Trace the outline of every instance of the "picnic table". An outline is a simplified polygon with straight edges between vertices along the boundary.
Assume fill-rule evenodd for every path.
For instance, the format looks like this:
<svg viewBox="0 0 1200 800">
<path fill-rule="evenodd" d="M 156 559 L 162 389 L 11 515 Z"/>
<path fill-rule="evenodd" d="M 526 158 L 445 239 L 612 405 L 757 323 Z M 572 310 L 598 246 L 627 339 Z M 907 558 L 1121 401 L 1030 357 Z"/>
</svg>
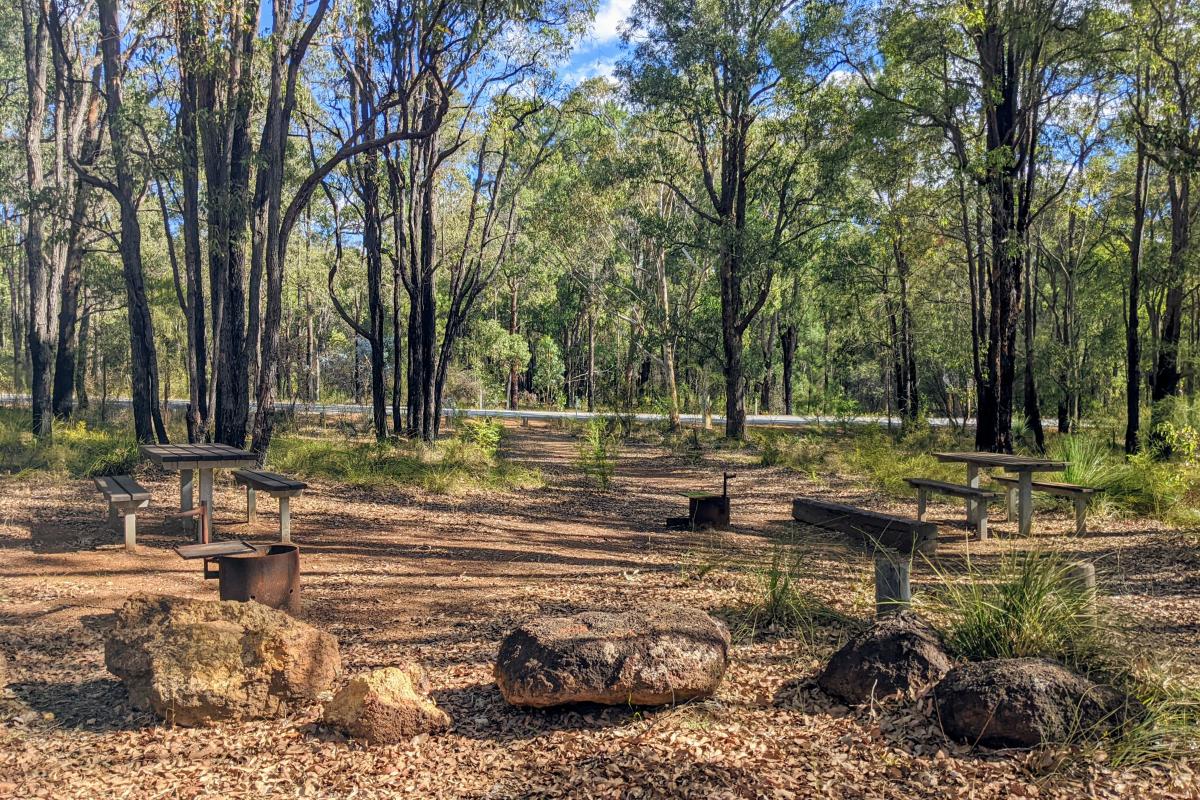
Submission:
<svg viewBox="0 0 1200 800">
<path fill-rule="evenodd" d="M 144 445 L 140 447 L 141 455 L 166 470 L 180 472 L 180 511 L 190 511 L 193 507 L 193 493 L 195 472 L 199 471 L 199 500 L 207 506 L 211 529 L 213 506 L 213 472 L 217 469 L 235 469 L 257 465 L 257 459 L 252 452 L 222 444 L 180 444 L 176 445 Z M 201 525 L 198 518 L 196 524 Z"/>
<path fill-rule="evenodd" d="M 985 468 L 1001 468 L 1016 474 L 1018 479 L 1019 531 L 1022 536 L 1030 535 L 1032 519 L 1032 476 L 1034 472 L 1060 472 L 1068 466 L 1068 462 L 999 453 L 975 452 L 934 452 L 934 457 L 943 462 L 957 462 L 966 464 L 968 484 L 973 488 L 980 489 L 980 469 Z M 979 510 L 974 501 L 968 500 L 968 516 L 972 523 L 976 521 Z"/>
</svg>

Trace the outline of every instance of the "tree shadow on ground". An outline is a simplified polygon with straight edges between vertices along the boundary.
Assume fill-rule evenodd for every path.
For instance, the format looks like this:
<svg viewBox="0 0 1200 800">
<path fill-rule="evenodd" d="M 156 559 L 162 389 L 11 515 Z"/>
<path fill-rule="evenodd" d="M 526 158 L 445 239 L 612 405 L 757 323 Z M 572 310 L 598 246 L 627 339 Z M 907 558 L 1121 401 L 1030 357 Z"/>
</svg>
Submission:
<svg viewBox="0 0 1200 800">
<path fill-rule="evenodd" d="M 134 711 L 129 706 L 126 691 L 119 681 L 112 679 L 95 679 L 77 683 L 31 683 L 15 684 L 8 686 L 20 703 L 41 714 L 52 713 L 53 718 L 44 722 L 55 727 L 89 731 L 94 733 L 141 730 L 156 725 L 157 721 L 152 714 Z"/>
<path fill-rule="evenodd" d="M 624 706 L 609 706 L 587 703 L 544 709 L 518 707 L 507 704 L 495 683 L 478 683 L 463 687 L 433 690 L 429 695 L 453 720 L 455 733 L 466 737 L 501 742 L 515 742 L 531 739 L 551 732 L 618 728 L 640 720 L 648 713 L 654 713 L 656 709 L 641 709 Z"/>
</svg>

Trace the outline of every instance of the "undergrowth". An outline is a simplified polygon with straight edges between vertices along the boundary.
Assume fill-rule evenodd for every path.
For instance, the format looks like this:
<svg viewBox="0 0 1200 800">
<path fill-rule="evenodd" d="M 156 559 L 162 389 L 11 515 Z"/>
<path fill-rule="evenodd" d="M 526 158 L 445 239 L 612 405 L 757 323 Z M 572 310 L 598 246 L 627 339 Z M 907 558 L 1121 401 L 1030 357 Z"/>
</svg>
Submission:
<svg viewBox="0 0 1200 800">
<path fill-rule="evenodd" d="M 508 461 L 498 455 L 502 427 L 497 423 L 471 420 L 462 426 L 456 436 L 430 445 L 409 441 L 356 442 L 308 439 L 291 436 L 277 437 L 273 440 L 267 461 L 272 468 L 289 475 L 327 479 L 348 485 L 362 487 L 417 486 L 433 493 L 451 494 L 477 489 L 511 490 L 542 485 L 540 474 Z"/>
<path fill-rule="evenodd" d="M 811 647 L 818 640 L 817 632 L 820 627 L 832 625 L 849 625 L 851 619 L 801 589 L 797 577 L 801 571 L 799 558 L 792 549 L 780 546 L 774 549 L 770 563 L 755 574 L 756 589 L 753 601 L 745 608 L 741 624 L 735 632 L 739 638 L 753 638 L 755 634 L 765 632 L 780 633 L 796 637 Z"/>
<path fill-rule="evenodd" d="M 614 472 L 619 449 L 625 428 L 621 421 L 607 417 L 593 417 L 583 425 L 580 434 L 576 464 L 585 475 L 596 483 L 600 489 L 605 490 L 609 487 Z"/>
<path fill-rule="evenodd" d="M 1113 686 L 1133 699 L 1129 721 L 1115 733 L 1096 742 L 1095 731 L 1080 731 L 1078 735 L 1093 750 L 1102 748 L 1109 762 L 1118 767 L 1194 754 L 1200 726 L 1200 690 L 1179 679 L 1180 671 L 1127 639 L 1113 609 L 1070 577 L 1072 563 L 1056 553 L 1034 551 L 1004 556 L 995 575 L 984 575 L 969 565 L 963 574 L 953 574 L 934 566 L 935 586 L 921 604 L 939 624 L 951 654 L 966 660 L 1033 657 L 1053 659 L 1100 683 Z"/>
<path fill-rule="evenodd" d="M 56 422 L 50 440 L 37 440 L 29 430 L 29 411 L 21 409 L 0 409 L 0 472 L 29 476 L 46 472 L 80 478 L 130 473 L 138 464 L 139 454 L 137 443 L 131 434 L 122 429 L 105 425 L 89 425 L 84 419 L 70 423 Z"/>
</svg>

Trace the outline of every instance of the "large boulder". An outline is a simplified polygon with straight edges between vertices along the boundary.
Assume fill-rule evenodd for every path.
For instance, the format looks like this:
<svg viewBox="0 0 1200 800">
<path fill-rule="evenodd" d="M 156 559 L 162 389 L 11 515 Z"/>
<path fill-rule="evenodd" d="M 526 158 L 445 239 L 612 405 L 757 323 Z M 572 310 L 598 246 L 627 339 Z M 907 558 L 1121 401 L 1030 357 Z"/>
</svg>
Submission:
<svg viewBox="0 0 1200 800">
<path fill-rule="evenodd" d="M 115 615 L 115 623 L 105 638 L 105 667 L 124 682 L 133 706 L 180 725 L 197 725 L 219 720 L 275 717 L 287 713 L 294 705 L 312 703 L 320 693 L 331 689 L 342 668 L 336 639 L 331 635 L 256 602 L 214 601 L 139 594 L 131 597 Z"/>
<path fill-rule="evenodd" d="M 827 693 L 850 704 L 861 704 L 873 698 L 880 699 L 898 694 L 917 694 L 939 681 L 953 666 L 936 631 L 910 610 L 879 617 L 870 627 L 854 636 L 834 654 L 817 680 L 818 686 Z"/>
<path fill-rule="evenodd" d="M 510 632 L 501 645 L 494 673 L 499 689 L 509 704 L 544 708 L 569 703 L 590 702 L 613 705 L 660 705 L 712 695 L 718 686 L 728 665 L 729 633 L 723 624 L 699 610 L 666 606 L 649 612 L 634 611 L 623 613 L 587 612 L 567 617 L 539 617 Z"/>
<path fill-rule="evenodd" d="M 325 705 L 322 722 L 337 728 L 354 737 L 381 744 L 403 742 L 419 734 L 445 731 L 450 725 L 450 717 L 427 696 L 427 682 L 423 671 L 417 664 L 406 664 L 401 667 L 390 667 L 355 676 Z"/>
<path fill-rule="evenodd" d="M 1109 687 L 1098 685 L 1053 661 L 1035 658 L 999 659 L 963 664 L 950 671 L 934 690 L 937 712 L 944 731 L 953 738 L 964 742 L 995 747 L 1031 747 L 1051 743 L 1062 743 L 1095 735 L 1120 726 L 1128 719 L 1142 713 L 1137 702 Z"/>
</svg>

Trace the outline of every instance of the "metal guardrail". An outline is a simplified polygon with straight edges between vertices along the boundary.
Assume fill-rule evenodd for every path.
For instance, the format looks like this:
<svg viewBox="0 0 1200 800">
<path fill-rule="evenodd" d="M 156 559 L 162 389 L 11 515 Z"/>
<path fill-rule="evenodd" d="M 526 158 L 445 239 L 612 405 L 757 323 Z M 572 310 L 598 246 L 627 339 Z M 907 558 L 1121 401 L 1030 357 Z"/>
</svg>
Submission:
<svg viewBox="0 0 1200 800">
<path fill-rule="evenodd" d="M 771 415 L 753 414 L 746 417 L 746 427 L 802 427 L 833 424 L 885 427 L 899 423 L 899 419 L 872 415 L 838 416 L 806 415 Z M 486 418 L 540 420 L 544 421 L 565 420 L 585 421 L 597 417 L 625 417 L 623 413 L 610 411 L 590 412 L 577 410 L 495 409 L 458 409 L 448 406 L 443 408 L 443 416 L 459 416 Z M 278 403 L 278 407 L 305 413 L 368 414 L 373 410 L 369 405 L 344 404 Z M 635 421 L 646 423 L 665 422 L 668 416 L 662 414 L 638 412 L 631 415 Z M 30 397 L 11 394 L 0 394 L 0 405 L 28 405 Z M 926 423 L 934 427 L 961 427 L 960 421 L 939 417 L 926 419 Z M 681 423 L 688 426 L 702 425 L 704 421 L 702 414 L 680 414 Z M 171 399 L 168 406 L 175 409 L 187 409 L 187 400 Z M 129 398 L 109 398 L 106 403 L 118 406 L 129 406 Z M 722 426 L 726 423 L 724 415 L 712 415 L 711 419 L 713 426 Z M 974 427 L 974 420 L 967 420 L 967 427 Z M 251 403 L 252 411 L 256 404 Z"/>
</svg>

